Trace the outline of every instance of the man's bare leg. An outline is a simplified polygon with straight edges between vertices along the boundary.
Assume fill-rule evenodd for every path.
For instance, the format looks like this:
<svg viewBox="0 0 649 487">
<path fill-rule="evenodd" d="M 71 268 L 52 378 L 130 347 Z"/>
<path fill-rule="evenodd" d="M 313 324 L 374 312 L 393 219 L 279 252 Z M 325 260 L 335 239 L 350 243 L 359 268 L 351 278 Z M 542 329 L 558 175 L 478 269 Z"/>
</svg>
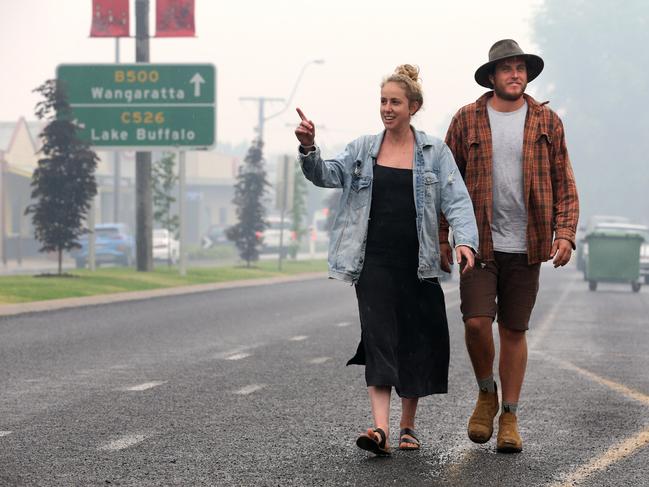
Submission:
<svg viewBox="0 0 649 487">
<path fill-rule="evenodd" d="M 469 438 L 476 443 L 484 443 L 490 440 L 493 433 L 493 421 L 498 412 L 499 404 L 497 392 L 493 378 L 493 364 L 495 356 L 495 351 L 492 328 L 492 317 L 476 317 L 465 320 L 465 337 L 467 349 L 473 366 L 476 378 L 480 386 L 477 402 L 467 428 Z M 482 387 L 485 380 L 489 384 Z"/>
<path fill-rule="evenodd" d="M 522 440 L 518 431 L 517 420 L 517 407 L 524 378 L 527 361 L 527 344 L 525 331 L 518 331 L 506 328 L 503 324 L 499 323 L 500 347 L 499 372 L 502 385 L 502 412 L 499 419 L 499 427 L 497 441 L 497 451 L 505 453 L 516 453 L 522 451 Z"/>
<path fill-rule="evenodd" d="M 526 369 L 527 359 L 527 351 L 526 332 L 509 329 L 499 323 L 500 347 L 499 370 L 500 379 L 502 386 L 502 399 L 504 404 L 518 404 Z"/>
<path fill-rule="evenodd" d="M 493 375 L 493 365 L 495 357 L 495 351 L 492 328 L 493 321 L 491 317 L 474 317 L 466 320 L 465 325 L 465 340 L 469 356 L 472 363 L 475 375 L 478 380 L 484 379 Z"/>
</svg>

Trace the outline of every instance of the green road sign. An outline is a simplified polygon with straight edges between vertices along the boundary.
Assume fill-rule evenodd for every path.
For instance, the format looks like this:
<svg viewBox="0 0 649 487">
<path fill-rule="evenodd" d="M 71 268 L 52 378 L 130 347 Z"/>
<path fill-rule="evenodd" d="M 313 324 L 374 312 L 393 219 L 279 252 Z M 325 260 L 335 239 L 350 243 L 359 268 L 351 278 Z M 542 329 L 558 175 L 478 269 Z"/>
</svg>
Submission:
<svg viewBox="0 0 649 487">
<path fill-rule="evenodd" d="M 94 65 L 58 65 L 57 78 L 66 92 L 74 117 L 82 129 L 79 135 L 94 147 L 121 149 L 130 148 L 139 150 L 169 148 L 181 148 L 185 150 L 210 148 L 215 142 L 215 111 L 216 81 L 215 66 L 208 64 L 98 64 Z"/>
<path fill-rule="evenodd" d="M 214 108 L 202 106 L 194 107 L 171 107 L 167 106 L 151 107 L 130 107 L 103 107 L 99 109 L 91 107 L 73 107 L 74 114 L 81 128 L 79 136 L 94 146 L 132 147 L 136 146 L 175 147 L 208 147 L 214 144 Z"/>
</svg>

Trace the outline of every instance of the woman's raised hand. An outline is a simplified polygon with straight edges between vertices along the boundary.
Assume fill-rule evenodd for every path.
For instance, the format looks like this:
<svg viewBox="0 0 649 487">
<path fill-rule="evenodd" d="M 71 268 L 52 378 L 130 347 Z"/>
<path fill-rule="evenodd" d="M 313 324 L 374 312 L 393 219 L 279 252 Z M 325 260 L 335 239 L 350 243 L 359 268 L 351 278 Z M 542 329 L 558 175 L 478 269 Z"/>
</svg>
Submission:
<svg viewBox="0 0 649 487">
<path fill-rule="evenodd" d="M 464 266 L 461 271 L 462 274 L 469 272 L 474 268 L 475 263 L 474 254 L 473 250 L 469 247 L 464 245 L 458 245 L 456 249 L 456 254 L 457 262 L 460 263 L 464 262 Z"/>
<path fill-rule="evenodd" d="M 301 122 L 295 130 L 295 134 L 298 140 L 302 146 L 313 146 L 315 142 L 315 127 L 312 121 L 308 120 L 300 108 L 296 108 L 296 110 L 301 119 Z"/>
</svg>

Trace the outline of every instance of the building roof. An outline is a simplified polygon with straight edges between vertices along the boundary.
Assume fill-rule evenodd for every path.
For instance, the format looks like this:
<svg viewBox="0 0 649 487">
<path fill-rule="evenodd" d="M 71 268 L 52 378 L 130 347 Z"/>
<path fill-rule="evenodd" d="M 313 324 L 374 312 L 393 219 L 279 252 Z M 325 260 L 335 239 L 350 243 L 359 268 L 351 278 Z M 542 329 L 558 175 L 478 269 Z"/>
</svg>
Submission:
<svg viewBox="0 0 649 487">
<path fill-rule="evenodd" d="M 16 121 L 0 121 L 0 151 L 7 151 L 10 149 L 15 133 L 18 128 L 18 126 L 21 122 L 25 123 L 33 143 L 35 147 L 40 147 L 39 135 L 45 124 L 39 121 L 25 121 L 22 117 Z"/>
</svg>

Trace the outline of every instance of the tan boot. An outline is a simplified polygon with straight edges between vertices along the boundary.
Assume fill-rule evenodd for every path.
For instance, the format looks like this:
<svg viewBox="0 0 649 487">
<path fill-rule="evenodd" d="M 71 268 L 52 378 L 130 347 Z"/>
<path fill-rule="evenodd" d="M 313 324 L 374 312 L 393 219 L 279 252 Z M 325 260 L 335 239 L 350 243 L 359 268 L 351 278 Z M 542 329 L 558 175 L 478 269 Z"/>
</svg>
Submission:
<svg viewBox="0 0 649 487">
<path fill-rule="evenodd" d="M 510 412 L 502 412 L 499 418 L 499 429 L 497 437 L 497 451 L 503 453 L 517 453 L 522 451 L 522 440 L 518 432 L 516 415 Z"/>
<path fill-rule="evenodd" d="M 495 417 L 498 412 L 499 408 L 497 389 L 494 393 L 480 391 L 478 399 L 473 413 L 468 424 L 468 435 L 471 440 L 476 443 L 484 443 L 490 440 L 493 433 L 493 422 Z"/>
</svg>

